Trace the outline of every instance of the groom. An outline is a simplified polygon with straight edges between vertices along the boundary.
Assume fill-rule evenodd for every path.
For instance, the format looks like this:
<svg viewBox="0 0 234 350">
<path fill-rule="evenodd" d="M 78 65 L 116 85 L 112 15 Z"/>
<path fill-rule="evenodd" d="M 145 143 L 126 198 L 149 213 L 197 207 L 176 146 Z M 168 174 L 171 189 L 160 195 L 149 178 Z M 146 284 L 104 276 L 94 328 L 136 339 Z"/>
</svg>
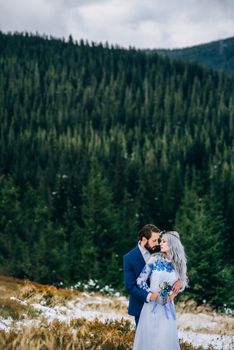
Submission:
<svg viewBox="0 0 234 350">
<path fill-rule="evenodd" d="M 159 245 L 160 241 L 161 231 L 155 226 L 151 224 L 146 224 L 139 232 L 139 238 L 138 245 L 129 252 L 124 255 L 124 280 L 126 289 L 130 295 L 128 311 L 129 315 L 135 316 L 136 327 L 137 326 L 142 308 L 145 302 L 155 301 L 158 298 L 156 293 L 147 292 L 137 287 L 136 281 L 139 275 L 147 262 L 150 258 L 152 253 L 160 251 L 160 247 Z M 177 280 L 173 286 L 173 291 L 176 295 L 178 293 L 182 285 L 181 281 Z"/>
</svg>

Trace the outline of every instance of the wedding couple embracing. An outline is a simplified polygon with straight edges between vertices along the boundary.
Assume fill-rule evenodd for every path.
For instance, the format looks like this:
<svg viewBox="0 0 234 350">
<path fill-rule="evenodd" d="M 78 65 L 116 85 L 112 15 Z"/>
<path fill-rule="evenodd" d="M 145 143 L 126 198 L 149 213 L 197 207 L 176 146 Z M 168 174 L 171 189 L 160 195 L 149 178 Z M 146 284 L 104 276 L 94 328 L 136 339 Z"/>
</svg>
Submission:
<svg viewBox="0 0 234 350">
<path fill-rule="evenodd" d="M 128 311 L 130 315 L 135 316 L 136 328 L 133 350 L 178 350 L 180 349 L 176 323 L 176 314 L 173 300 L 178 293 L 184 290 L 187 285 L 187 272 L 185 252 L 178 232 L 174 231 L 161 232 L 156 226 L 149 224 L 140 229 L 138 245 L 124 256 L 124 274 L 125 286 L 130 296 Z"/>
</svg>

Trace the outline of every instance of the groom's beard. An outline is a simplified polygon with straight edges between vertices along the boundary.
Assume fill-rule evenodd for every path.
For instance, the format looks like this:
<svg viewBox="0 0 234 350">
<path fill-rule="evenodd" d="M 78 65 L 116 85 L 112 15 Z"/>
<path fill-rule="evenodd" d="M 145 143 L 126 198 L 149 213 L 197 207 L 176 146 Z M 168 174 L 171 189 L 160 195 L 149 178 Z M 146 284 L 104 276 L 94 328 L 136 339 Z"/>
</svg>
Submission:
<svg viewBox="0 0 234 350">
<path fill-rule="evenodd" d="M 154 247 L 150 247 L 148 243 L 148 241 L 145 246 L 145 247 L 150 253 L 151 254 L 158 252 L 160 252 L 160 245 L 158 245 Z"/>
</svg>

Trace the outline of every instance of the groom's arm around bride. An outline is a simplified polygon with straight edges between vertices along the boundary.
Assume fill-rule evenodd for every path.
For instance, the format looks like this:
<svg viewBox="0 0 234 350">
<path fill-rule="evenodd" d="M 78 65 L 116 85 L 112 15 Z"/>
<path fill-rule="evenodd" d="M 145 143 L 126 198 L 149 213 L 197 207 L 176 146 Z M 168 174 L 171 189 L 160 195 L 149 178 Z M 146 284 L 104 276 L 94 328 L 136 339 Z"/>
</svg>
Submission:
<svg viewBox="0 0 234 350">
<path fill-rule="evenodd" d="M 151 253 L 154 253 L 159 243 L 160 234 L 160 230 L 154 225 L 148 224 L 141 229 L 139 233 L 139 240 L 138 245 L 125 255 L 124 256 L 124 277 L 125 287 L 130 296 L 129 300 L 128 313 L 134 317 L 137 325 L 139 318 L 144 302 L 156 300 L 157 295 L 138 288 L 136 282 L 139 275 L 147 262 L 151 256 Z"/>
</svg>

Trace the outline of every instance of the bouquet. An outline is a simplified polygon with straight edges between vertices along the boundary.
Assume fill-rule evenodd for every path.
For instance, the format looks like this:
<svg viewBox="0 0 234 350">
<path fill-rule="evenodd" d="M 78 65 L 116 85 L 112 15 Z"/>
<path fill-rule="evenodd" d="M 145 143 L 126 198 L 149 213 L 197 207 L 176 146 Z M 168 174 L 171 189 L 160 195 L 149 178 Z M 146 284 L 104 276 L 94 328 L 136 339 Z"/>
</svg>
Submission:
<svg viewBox="0 0 234 350">
<path fill-rule="evenodd" d="M 159 296 L 161 297 L 166 318 L 169 319 L 168 311 L 169 312 L 170 312 L 173 318 L 176 319 L 175 311 L 174 306 L 169 297 L 173 292 L 172 290 L 172 286 L 167 282 L 164 282 L 159 285 L 160 289 Z M 153 312 L 155 313 L 157 305 L 159 302 L 156 300 L 153 308 L 152 311 Z"/>
<path fill-rule="evenodd" d="M 163 301 L 167 302 L 169 297 L 169 295 L 173 293 L 172 288 L 172 287 L 168 282 L 164 282 L 159 285 L 160 289 L 159 295 L 160 295 L 163 300 Z"/>
</svg>

